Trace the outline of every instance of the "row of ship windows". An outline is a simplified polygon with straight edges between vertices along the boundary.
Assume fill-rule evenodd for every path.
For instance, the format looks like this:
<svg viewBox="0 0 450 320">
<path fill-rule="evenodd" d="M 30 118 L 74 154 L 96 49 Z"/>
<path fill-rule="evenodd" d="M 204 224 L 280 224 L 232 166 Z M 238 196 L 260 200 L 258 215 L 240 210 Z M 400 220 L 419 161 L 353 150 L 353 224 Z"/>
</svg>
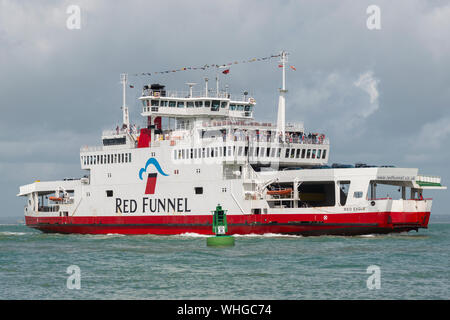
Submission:
<svg viewBox="0 0 450 320">
<path fill-rule="evenodd" d="M 208 147 L 202 148 L 180 149 L 174 150 L 174 159 L 185 159 L 208 158 L 228 156 L 234 156 L 236 153 L 236 146 Z M 281 158 L 282 148 L 249 147 L 238 146 L 237 156 L 272 157 Z M 290 148 L 286 148 L 284 154 L 284 158 L 311 159 L 326 159 L 326 149 L 312 149 Z"/>
<path fill-rule="evenodd" d="M 210 108 L 214 111 L 218 111 L 220 107 L 221 108 L 225 108 L 228 102 L 224 101 L 215 100 L 209 101 L 174 101 L 158 100 L 143 100 L 143 106 L 152 107 L 168 107 L 185 108 L 183 107 L 191 108 L 195 108 L 193 107 L 199 108 L 201 107 Z M 252 105 L 235 104 L 231 103 L 229 107 L 232 111 L 236 110 L 237 111 L 252 111 Z"/>
<path fill-rule="evenodd" d="M 118 154 L 107 154 L 99 155 L 81 156 L 81 160 L 84 165 L 108 164 L 119 163 L 127 163 L 131 162 L 131 153 L 120 153 Z"/>
</svg>

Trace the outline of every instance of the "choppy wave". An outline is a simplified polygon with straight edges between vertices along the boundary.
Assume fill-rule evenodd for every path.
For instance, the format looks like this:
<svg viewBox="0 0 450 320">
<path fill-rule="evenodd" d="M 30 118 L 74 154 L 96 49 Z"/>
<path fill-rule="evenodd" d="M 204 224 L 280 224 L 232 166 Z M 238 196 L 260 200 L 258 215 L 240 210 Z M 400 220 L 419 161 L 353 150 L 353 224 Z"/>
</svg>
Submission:
<svg viewBox="0 0 450 320">
<path fill-rule="evenodd" d="M 183 233 L 175 236 L 186 237 L 203 238 L 211 237 L 211 235 L 208 235 L 196 233 L 186 232 L 187 233 Z"/>
<path fill-rule="evenodd" d="M 267 238 L 302 238 L 302 236 L 300 235 L 290 235 L 286 234 L 270 233 L 259 234 L 255 234 L 251 233 L 253 234 L 233 234 L 234 237 L 244 237 Z"/>
<path fill-rule="evenodd" d="M 2 231 L 4 232 L 0 232 L 0 235 L 11 236 L 18 236 L 23 235 L 30 234 L 32 233 L 26 232 L 18 232 Z"/>
</svg>

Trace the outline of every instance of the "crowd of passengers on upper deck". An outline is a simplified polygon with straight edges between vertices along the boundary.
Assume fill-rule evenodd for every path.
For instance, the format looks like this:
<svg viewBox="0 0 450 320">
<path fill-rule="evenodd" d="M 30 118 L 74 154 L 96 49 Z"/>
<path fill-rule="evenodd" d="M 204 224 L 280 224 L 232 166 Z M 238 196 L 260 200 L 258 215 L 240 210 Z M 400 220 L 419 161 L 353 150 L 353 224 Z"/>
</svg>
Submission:
<svg viewBox="0 0 450 320">
<path fill-rule="evenodd" d="M 234 129 L 232 137 L 228 137 L 236 141 L 246 141 L 269 142 L 276 142 L 275 140 L 280 143 L 283 142 L 283 135 L 280 131 L 278 134 L 275 132 L 263 130 L 262 131 L 258 130 L 247 131 L 246 129 L 241 130 L 239 129 Z M 325 140 L 325 134 L 311 133 L 307 135 L 302 132 L 285 132 L 284 138 L 284 142 L 289 143 L 296 143 L 319 144 L 323 144 Z M 223 136 L 223 140 L 226 141 L 226 133 L 224 129 L 222 132 Z"/>
<path fill-rule="evenodd" d="M 220 129 L 220 132 L 224 141 L 241 141 L 264 142 L 283 142 L 283 136 L 281 132 L 277 134 L 275 131 L 267 130 L 252 130 L 235 128 L 235 129 L 228 130 L 228 135 L 226 129 Z M 284 143 L 311 144 L 325 144 L 325 134 L 311 133 L 307 134 L 302 132 L 285 132 L 284 139 Z M 155 135 L 155 140 L 170 140 L 174 138 L 181 139 L 186 139 L 189 135 L 188 133 L 181 137 L 178 133 L 175 137 L 173 134 L 173 130 L 156 130 L 160 132 Z M 140 129 L 134 124 L 129 127 L 123 126 L 122 128 L 116 127 L 116 134 L 123 133 L 127 131 L 131 134 L 138 134 Z M 204 135 L 209 131 L 203 130 L 201 137 L 202 139 L 216 137 L 211 135 Z"/>
<path fill-rule="evenodd" d="M 203 130 L 201 133 L 201 138 L 203 139 L 220 137 L 221 135 L 224 142 L 229 141 L 241 141 L 281 143 L 283 142 L 282 133 L 277 134 L 277 132 L 241 129 L 236 129 L 228 130 L 228 134 L 226 129 L 220 129 L 219 132 Z M 325 134 L 311 133 L 307 134 L 300 132 L 286 132 L 284 141 L 285 143 L 308 144 L 326 144 Z M 165 130 L 160 134 L 155 135 L 156 140 L 168 140 L 175 139 L 183 140 L 191 136 L 186 132 L 181 135 L 178 133 L 174 136 L 171 130 Z"/>
</svg>

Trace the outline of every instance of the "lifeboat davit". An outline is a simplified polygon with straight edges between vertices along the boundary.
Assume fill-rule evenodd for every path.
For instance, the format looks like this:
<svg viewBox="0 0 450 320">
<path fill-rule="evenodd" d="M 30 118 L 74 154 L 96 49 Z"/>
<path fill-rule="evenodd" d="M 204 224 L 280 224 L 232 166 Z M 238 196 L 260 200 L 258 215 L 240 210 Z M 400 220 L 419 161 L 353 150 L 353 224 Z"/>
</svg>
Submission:
<svg viewBox="0 0 450 320">
<path fill-rule="evenodd" d="M 291 193 L 292 192 L 292 188 L 285 188 L 287 189 L 271 190 L 267 191 L 267 194 L 272 195 L 286 195 Z"/>
</svg>

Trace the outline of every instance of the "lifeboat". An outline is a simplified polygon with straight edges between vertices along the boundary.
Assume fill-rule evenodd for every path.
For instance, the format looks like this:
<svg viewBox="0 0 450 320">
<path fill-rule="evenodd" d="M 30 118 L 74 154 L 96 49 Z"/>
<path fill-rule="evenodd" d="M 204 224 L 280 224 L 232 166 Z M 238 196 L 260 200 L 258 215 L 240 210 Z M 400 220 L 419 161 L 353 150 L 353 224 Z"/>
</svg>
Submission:
<svg viewBox="0 0 450 320">
<path fill-rule="evenodd" d="M 50 195 L 49 200 L 56 201 L 62 201 L 63 199 L 64 198 L 51 196 Z"/>
<path fill-rule="evenodd" d="M 274 190 L 269 190 L 268 189 L 267 194 L 272 195 L 287 195 L 291 193 L 292 192 L 292 188 L 288 188 L 284 189 Z"/>
</svg>

